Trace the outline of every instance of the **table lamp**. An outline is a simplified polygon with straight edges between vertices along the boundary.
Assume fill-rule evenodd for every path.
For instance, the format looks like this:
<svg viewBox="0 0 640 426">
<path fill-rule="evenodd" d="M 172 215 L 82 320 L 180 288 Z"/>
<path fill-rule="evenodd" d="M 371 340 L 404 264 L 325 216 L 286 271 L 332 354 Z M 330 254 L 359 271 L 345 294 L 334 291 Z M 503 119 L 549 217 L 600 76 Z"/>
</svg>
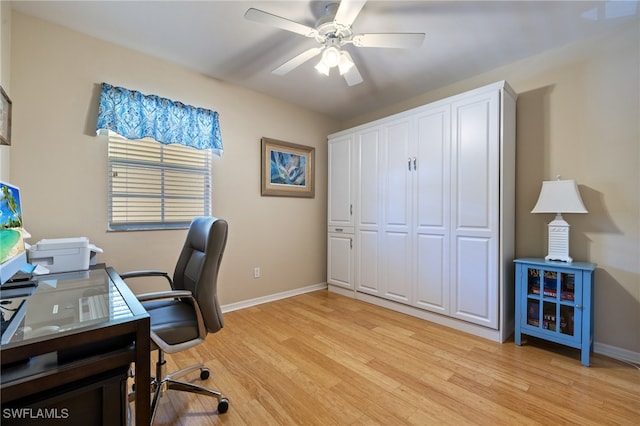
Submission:
<svg viewBox="0 0 640 426">
<path fill-rule="evenodd" d="M 569 255 L 569 229 L 570 225 L 563 219 L 562 213 L 588 213 L 582 201 L 576 182 L 573 180 L 561 180 L 559 175 L 555 181 L 544 181 L 537 203 L 531 212 L 534 213 L 556 213 L 555 219 L 548 224 L 548 254 L 544 260 L 553 260 L 571 263 L 572 259 Z"/>
</svg>

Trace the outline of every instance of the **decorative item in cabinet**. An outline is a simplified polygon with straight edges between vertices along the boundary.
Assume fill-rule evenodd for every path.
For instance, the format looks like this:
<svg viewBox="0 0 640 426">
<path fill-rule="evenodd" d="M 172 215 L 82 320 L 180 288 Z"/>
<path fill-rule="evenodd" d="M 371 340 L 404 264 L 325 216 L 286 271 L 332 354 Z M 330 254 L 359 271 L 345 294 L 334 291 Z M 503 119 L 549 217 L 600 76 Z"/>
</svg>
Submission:
<svg viewBox="0 0 640 426">
<path fill-rule="evenodd" d="M 590 353 L 593 346 L 593 296 L 594 292 L 593 279 L 596 264 L 584 262 L 563 263 L 534 258 L 515 259 L 516 267 L 516 294 L 515 343 L 521 346 L 523 334 L 551 341 L 576 348 L 581 350 L 581 363 L 588 367 Z"/>
</svg>

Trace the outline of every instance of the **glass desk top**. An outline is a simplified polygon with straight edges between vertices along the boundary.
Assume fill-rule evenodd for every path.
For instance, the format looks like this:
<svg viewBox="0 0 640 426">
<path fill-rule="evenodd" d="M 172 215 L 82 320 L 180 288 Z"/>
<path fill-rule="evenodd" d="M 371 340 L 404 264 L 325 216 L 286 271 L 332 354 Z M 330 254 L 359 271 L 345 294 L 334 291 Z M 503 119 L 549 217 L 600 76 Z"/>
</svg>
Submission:
<svg viewBox="0 0 640 426">
<path fill-rule="evenodd" d="M 96 327 L 105 326 L 125 320 L 130 320 L 134 314 L 105 269 L 92 269 L 92 270 L 44 275 L 35 277 L 38 283 L 35 287 L 18 288 L 0 291 L 0 310 L 4 319 L 2 323 L 2 346 L 26 343 L 34 339 L 51 337 L 56 335 L 73 333 L 87 327 Z"/>
</svg>

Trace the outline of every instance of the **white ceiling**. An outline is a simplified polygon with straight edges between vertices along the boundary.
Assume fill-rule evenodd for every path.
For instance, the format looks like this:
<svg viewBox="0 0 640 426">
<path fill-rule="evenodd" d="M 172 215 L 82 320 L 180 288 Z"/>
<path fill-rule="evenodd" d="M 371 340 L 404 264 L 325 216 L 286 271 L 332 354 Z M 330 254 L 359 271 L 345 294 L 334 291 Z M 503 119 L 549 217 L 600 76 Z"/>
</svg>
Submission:
<svg viewBox="0 0 640 426">
<path fill-rule="evenodd" d="M 639 19 L 637 1 L 368 1 L 352 26 L 354 33 L 425 32 L 427 37 L 421 48 L 409 49 L 359 48 L 347 46 L 365 81 L 350 88 L 334 69 L 329 77 L 318 74 L 313 67 L 318 60 L 311 60 L 284 76 L 272 75 L 271 70 L 316 44 L 313 39 L 244 19 L 245 10 L 252 7 L 313 27 L 329 1 L 212 1 L 33 1 L 13 0 L 13 9 L 186 67 L 218 79 L 259 91 L 334 117 L 346 119 L 368 112 L 544 51 L 605 32 Z"/>
</svg>

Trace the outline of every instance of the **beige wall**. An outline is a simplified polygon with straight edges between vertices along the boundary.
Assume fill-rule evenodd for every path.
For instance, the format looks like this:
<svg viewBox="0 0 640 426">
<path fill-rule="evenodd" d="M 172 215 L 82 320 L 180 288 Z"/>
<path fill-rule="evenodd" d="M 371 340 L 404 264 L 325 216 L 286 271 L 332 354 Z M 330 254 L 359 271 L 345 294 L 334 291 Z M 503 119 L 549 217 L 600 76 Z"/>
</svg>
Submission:
<svg viewBox="0 0 640 426">
<path fill-rule="evenodd" d="M 222 272 L 221 299 L 226 304 L 324 282 L 326 262 L 326 134 L 505 78 L 519 94 L 517 118 L 517 163 L 516 248 L 518 256 L 543 256 L 546 251 L 546 224 L 552 217 L 530 214 L 542 181 L 558 174 L 578 181 L 589 215 L 566 215 L 571 227 L 571 254 L 577 259 L 599 263 L 596 275 L 596 341 L 603 353 L 610 346 L 637 357 L 640 352 L 640 254 L 639 41 L 638 24 L 608 37 L 546 53 L 409 100 L 379 112 L 340 124 L 265 96 L 221 83 L 184 69 L 14 13 L 12 40 L 12 87 L 15 106 L 11 179 L 24 188 L 25 221 L 36 240 L 46 237 L 86 235 L 107 251 L 101 259 L 122 271 L 140 267 L 172 268 L 184 235 L 183 231 L 106 233 L 106 145 L 93 136 L 97 84 L 104 81 L 220 111 L 226 153 L 214 162 L 214 214 L 229 219 L 231 234 Z M 259 197 L 259 140 L 262 135 L 317 147 L 316 198 L 312 200 Z M 253 266 L 261 266 L 264 277 L 256 280 L 251 277 Z M 74 193 L 70 203 L 64 192 Z"/>
<path fill-rule="evenodd" d="M 595 339 L 600 352 L 609 352 L 611 346 L 632 352 L 628 357 L 640 361 L 640 32 L 638 21 L 617 32 L 582 43 L 561 48 L 419 96 L 369 115 L 356 118 L 342 125 L 343 129 L 499 80 L 507 80 L 519 95 L 517 102 L 516 253 L 518 257 L 546 255 L 547 223 L 553 219 L 552 215 L 530 213 L 537 199 L 542 181 L 554 179 L 556 175 L 576 180 L 589 213 L 564 215 L 571 226 L 570 253 L 575 260 L 589 261 L 599 264 L 595 276 Z"/>
<path fill-rule="evenodd" d="M 10 82 L 10 66 L 11 44 L 11 3 L 3 0 L 0 4 L 0 84 L 4 89 L 10 98 L 11 97 Z M 0 180 L 5 181 L 9 181 L 10 175 L 10 147 L 4 145 L 0 145 Z"/>
<path fill-rule="evenodd" d="M 326 135 L 337 128 L 334 121 L 275 99 L 212 79 L 177 66 L 14 12 L 13 19 L 12 85 L 14 101 L 14 142 L 11 155 L 11 181 L 22 188 L 25 226 L 33 236 L 32 243 L 42 238 L 85 236 L 105 250 L 100 259 L 122 272 L 139 268 L 157 268 L 172 271 L 187 231 L 106 232 L 107 186 L 107 142 L 95 136 L 98 86 L 103 81 L 218 111 L 225 150 L 223 158 L 213 157 L 213 215 L 229 220 L 230 234 L 221 272 L 220 297 L 223 305 L 326 282 Z M 316 150 L 316 195 L 314 199 L 267 197 L 260 196 L 260 140 L 262 136 L 313 146 Z M 262 278 L 254 279 L 252 269 L 257 266 L 262 268 Z M 148 282 L 135 286 L 136 291 L 148 290 Z"/>
</svg>

